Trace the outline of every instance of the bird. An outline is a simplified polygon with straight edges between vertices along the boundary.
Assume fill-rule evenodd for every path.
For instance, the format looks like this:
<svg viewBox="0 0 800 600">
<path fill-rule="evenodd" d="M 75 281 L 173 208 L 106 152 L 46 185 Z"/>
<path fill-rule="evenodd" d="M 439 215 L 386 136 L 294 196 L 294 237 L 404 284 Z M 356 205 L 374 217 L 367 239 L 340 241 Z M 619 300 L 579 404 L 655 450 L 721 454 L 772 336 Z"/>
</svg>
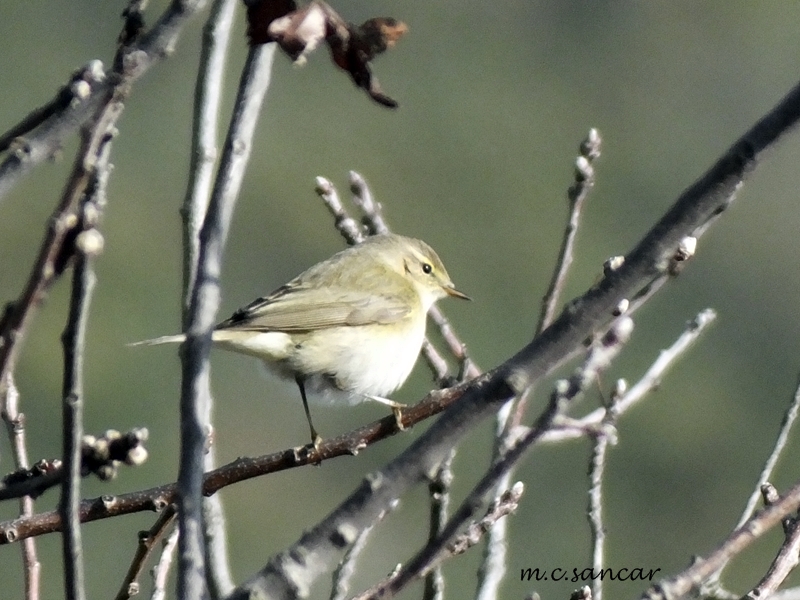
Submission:
<svg viewBox="0 0 800 600">
<path fill-rule="evenodd" d="M 314 448 L 318 450 L 322 440 L 313 424 L 308 402 L 309 395 L 321 403 L 354 405 L 365 400 L 379 401 L 392 407 L 399 426 L 402 405 L 387 398 L 406 381 L 419 355 L 424 340 L 428 310 L 439 300 L 448 297 L 471 299 L 456 288 L 437 253 L 424 241 L 395 234 L 387 233 L 369 236 L 361 243 L 351 246 L 316 264 L 274 291 L 237 310 L 212 330 L 212 343 L 220 348 L 260 359 L 269 371 L 281 378 L 294 381 L 299 389 Z M 185 333 L 136 342 L 132 345 L 154 345 L 184 342 Z"/>
</svg>

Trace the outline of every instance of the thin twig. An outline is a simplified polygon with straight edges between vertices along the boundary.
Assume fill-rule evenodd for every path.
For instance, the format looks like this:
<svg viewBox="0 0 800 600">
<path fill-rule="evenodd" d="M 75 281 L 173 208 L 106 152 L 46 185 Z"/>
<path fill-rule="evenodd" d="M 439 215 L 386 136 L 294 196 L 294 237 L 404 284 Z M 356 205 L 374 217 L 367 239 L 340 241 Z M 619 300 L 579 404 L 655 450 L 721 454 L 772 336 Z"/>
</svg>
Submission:
<svg viewBox="0 0 800 600">
<path fill-rule="evenodd" d="M 606 408 L 606 414 L 602 426 L 595 437 L 589 471 L 590 487 L 589 491 L 588 516 L 592 540 L 592 562 L 593 572 L 602 572 L 605 562 L 605 528 L 603 520 L 602 503 L 603 499 L 602 491 L 608 447 L 616 442 L 615 424 L 618 416 L 616 406 L 623 388 L 624 384 L 620 381 L 612 395 L 611 402 Z M 592 600 L 602 600 L 603 594 L 603 582 L 601 577 L 592 580 Z"/>
<path fill-rule="evenodd" d="M 521 482 L 517 482 L 509 489 L 500 494 L 489 506 L 485 514 L 480 520 L 470 523 L 466 530 L 452 541 L 441 554 L 436 563 L 427 570 L 428 575 L 437 569 L 439 564 L 445 560 L 463 554 L 482 540 L 484 536 L 496 523 L 512 513 L 518 508 L 519 502 L 524 491 L 524 487 Z M 403 572 L 402 567 L 397 569 L 384 580 L 353 598 L 353 600 L 368 600 L 385 597 L 386 592 Z"/>
<path fill-rule="evenodd" d="M 353 245 L 361 242 L 366 237 L 366 233 L 361 229 L 355 220 L 351 217 L 343 207 L 337 191 L 334 185 L 327 179 L 323 177 L 317 177 L 315 190 L 331 214 L 334 218 L 334 226 L 340 233 L 348 244 Z"/>
<path fill-rule="evenodd" d="M 745 595 L 741 600 L 758 600 L 772 597 L 779 587 L 800 562 L 800 522 L 796 515 L 783 521 L 784 535 L 784 541 L 780 548 L 778 553 L 765 574 L 758 584 Z M 771 484 L 765 483 L 762 487 L 762 493 L 765 505 L 769 506 L 777 502 L 779 498 L 778 492 Z"/>
<path fill-rule="evenodd" d="M 207 212 L 218 149 L 217 145 L 220 102 L 224 80 L 225 64 L 237 0 L 214 0 L 203 33 L 194 103 L 191 159 L 186 197 L 181 211 L 183 219 L 183 287 L 185 291 L 182 315 L 183 328 L 189 327 L 191 295 L 195 285 L 200 249 L 200 231 Z M 220 497 L 216 495 L 203 500 L 204 526 L 208 588 L 212 599 L 225 597 L 234 587 L 228 559 L 225 519 Z M 204 457 L 204 471 L 215 468 L 213 446 Z M 211 403 L 209 403 L 204 425 L 207 431 L 211 430 Z"/>
<path fill-rule="evenodd" d="M 366 545 L 367 539 L 374 528 L 387 514 L 396 508 L 397 501 L 390 506 L 388 510 L 379 515 L 375 522 L 360 533 L 345 553 L 337 568 L 334 570 L 332 578 L 333 582 L 331 593 L 330 600 L 343 600 L 348 597 L 351 577 L 355 572 L 355 563 Z"/>
<path fill-rule="evenodd" d="M 179 536 L 179 528 L 174 528 L 165 542 L 163 547 L 161 556 L 157 564 L 153 570 L 153 576 L 154 584 L 151 600 L 164 600 L 166 597 L 166 588 L 168 580 L 169 571 L 177 548 Z"/>
<path fill-rule="evenodd" d="M 751 495 L 736 527 L 741 527 L 752 515 L 758 503 L 762 497 L 762 486 L 768 482 L 772 477 L 775 466 L 786 446 L 787 441 L 793 427 L 800 411 L 800 378 L 792 401 L 784 414 L 779 432 L 772 451 L 765 463 L 761 473 L 759 476 L 754 493 Z"/>
<path fill-rule="evenodd" d="M 270 81 L 274 44 L 251 48 L 242 75 L 233 114 L 208 209 L 200 234 L 200 247 L 196 280 L 191 295 L 190 314 L 186 322 L 186 340 L 181 348 L 182 370 L 181 409 L 181 452 L 178 481 L 179 497 L 179 553 L 178 598 L 203 598 L 206 590 L 205 545 L 202 510 L 204 458 L 207 433 L 207 416 L 210 412 L 209 359 L 211 335 L 219 305 L 222 256 L 234 208 L 252 146 L 253 131 Z"/>
<path fill-rule="evenodd" d="M 60 89 L 52 100 L 28 114 L 22 121 L 0 136 L 0 152 L 7 151 L 16 142 L 19 146 L 18 150 L 24 151 L 25 140 L 17 139 L 35 129 L 47 120 L 62 111 L 86 99 L 92 84 L 100 83 L 103 79 L 102 68 L 96 61 L 88 65 L 77 70 L 71 77 L 67 84 Z"/>
<path fill-rule="evenodd" d="M 452 464 L 455 454 L 454 449 L 436 471 L 435 476 L 428 482 L 429 496 L 429 527 L 428 540 L 434 540 L 439 536 L 447 522 L 450 500 L 450 492 L 453 479 Z M 425 575 L 423 595 L 423 600 L 444 600 L 445 581 L 440 568 L 437 566 Z"/>
<path fill-rule="evenodd" d="M 64 353 L 63 404 L 63 470 L 62 493 L 59 509 L 64 527 L 62 538 L 66 597 L 70 600 L 84 600 L 85 588 L 79 513 L 82 458 L 83 414 L 83 360 L 89 303 L 95 283 L 92 257 L 102 250 L 102 238 L 95 228 L 105 204 L 105 186 L 107 181 L 111 134 L 99 120 L 95 128 L 85 133 L 83 146 L 77 157 L 71 183 L 88 195 L 81 205 L 79 232 L 74 240 L 75 263 L 68 321 L 62 337 Z M 76 194 L 68 188 L 66 195 L 71 198 Z"/>
<path fill-rule="evenodd" d="M 116 600 L 127 600 L 141 592 L 139 579 L 158 543 L 175 520 L 176 515 L 174 505 L 170 505 L 163 511 L 149 531 L 140 531 L 136 552 L 126 575 L 116 596 Z"/>
<path fill-rule="evenodd" d="M 574 183 L 568 191 L 568 197 L 570 204 L 570 211 L 555 268 L 547 291 L 542 301 L 539 319 L 535 331 L 535 335 L 541 333 L 552 321 L 565 285 L 568 272 L 573 260 L 574 246 L 583 204 L 595 182 L 594 170 L 592 164 L 594 160 L 600 156 L 600 148 L 602 140 L 597 129 L 592 128 L 580 146 L 580 156 L 576 159 L 575 168 Z"/>
<path fill-rule="evenodd" d="M 83 434 L 83 390 L 82 377 L 84 342 L 89 299 L 94 285 L 94 274 L 85 256 L 79 256 L 76 261 L 69 321 L 63 337 L 65 357 L 63 412 L 63 448 L 64 476 L 62 482 L 62 493 L 59 509 L 64 527 L 62 538 L 65 584 L 65 595 L 68 600 L 85 600 L 85 590 L 83 556 L 79 517 L 81 450 L 80 440 Z"/>
<path fill-rule="evenodd" d="M 182 208 L 184 256 L 183 265 L 184 300 L 183 321 L 186 326 L 192 290 L 194 286 L 199 255 L 199 235 L 206 213 L 212 189 L 214 168 L 218 154 L 218 125 L 220 102 L 224 81 L 225 64 L 236 0 L 214 0 L 203 32 L 197 80 L 195 86 L 190 161 L 187 191 Z"/>
<path fill-rule="evenodd" d="M 82 600 L 86 597 L 79 512 L 82 459 L 83 417 L 84 394 L 83 389 L 83 363 L 89 306 L 96 280 L 93 268 L 93 258 L 102 251 L 103 238 L 96 228 L 106 204 L 106 188 L 110 170 L 109 157 L 114 130 L 112 125 L 121 110 L 121 102 L 109 102 L 97 116 L 92 128 L 84 131 L 82 146 L 77 155 L 75 165 L 61 205 L 70 205 L 76 197 L 82 199 L 73 229 L 77 232 L 66 251 L 74 255 L 75 262 L 68 320 L 62 338 L 64 353 L 63 399 L 62 404 L 63 432 L 63 480 L 59 510 L 64 526 L 62 541 L 65 583 L 65 596 L 70 600 Z M 69 257 L 61 257 L 65 263 Z"/>
<path fill-rule="evenodd" d="M 641 596 L 641 600 L 676 600 L 697 589 L 711 576 L 734 557 L 739 554 L 772 528 L 779 524 L 787 517 L 797 511 L 800 506 L 800 481 L 791 488 L 774 504 L 754 514 L 743 526 L 736 529 L 713 551 L 706 557 L 697 558 L 690 567 L 680 573 L 656 583 Z"/>
<path fill-rule="evenodd" d="M 489 505 L 483 518 L 476 522 L 471 523 L 464 532 L 455 538 L 447 547 L 447 551 L 450 556 L 456 556 L 462 554 L 479 542 L 482 537 L 496 521 L 515 512 L 518 507 L 524 490 L 523 482 L 517 482 L 504 492 Z"/>
<path fill-rule="evenodd" d="M 11 451 L 15 467 L 24 470 L 29 469 L 29 462 L 25 430 L 25 415 L 19 411 L 19 393 L 13 379 L 13 375 L 9 372 L 5 392 L 0 398 L 0 417 L 5 421 L 11 445 Z M 23 543 L 21 548 L 24 572 L 25 600 L 39 600 L 40 594 L 40 585 L 41 565 L 39 561 L 34 539 L 26 539 Z M 34 500 L 31 495 L 20 496 L 20 518 L 26 518 L 34 515 Z"/>
<path fill-rule="evenodd" d="M 382 234 L 389 233 L 389 229 L 383 217 L 382 210 L 382 206 L 375 201 L 371 192 L 364 178 L 358 173 L 350 170 L 349 175 L 350 188 L 353 195 L 353 201 L 363 214 L 363 223 L 366 228 L 369 235 Z"/>
<path fill-rule="evenodd" d="M 87 85 L 80 85 L 77 103 L 73 101 L 51 114 L 34 129 L 29 131 L 26 122 L 32 122 L 27 116 L 22 123 L 11 130 L 24 130 L 28 133 L 15 150 L 7 155 L 0 165 L 0 200 L 31 170 L 50 158 L 57 149 L 63 147 L 66 137 L 76 132 L 92 119 L 116 88 L 123 87 L 129 90 L 132 84 L 154 65 L 170 55 L 188 19 L 205 6 L 207 0 L 173 0 L 163 14 L 146 34 L 140 36 L 131 45 L 121 45 L 114 62 L 116 69 L 114 77 L 102 77 L 102 65 L 94 60 L 87 68 L 91 71 L 98 72 L 101 76 L 85 79 Z"/>
<path fill-rule="evenodd" d="M 658 386 L 667 370 L 687 351 L 716 319 L 716 313 L 711 309 L 704 309 L 689 323 L 687 328 L 670 347 L 660 352 L 658 357 L 638 382 L 629 389 L 619 400 L 616 405 L 617 414 L 621 415 L 638 403 L 650 392 Z M 581 437 L 601 426 L 605 413 L 605 408 L 599 408 L 580 418 L 560 425 L 545 434 L 542 439 L 542 443 L 556 443 Z"/>
</svg>

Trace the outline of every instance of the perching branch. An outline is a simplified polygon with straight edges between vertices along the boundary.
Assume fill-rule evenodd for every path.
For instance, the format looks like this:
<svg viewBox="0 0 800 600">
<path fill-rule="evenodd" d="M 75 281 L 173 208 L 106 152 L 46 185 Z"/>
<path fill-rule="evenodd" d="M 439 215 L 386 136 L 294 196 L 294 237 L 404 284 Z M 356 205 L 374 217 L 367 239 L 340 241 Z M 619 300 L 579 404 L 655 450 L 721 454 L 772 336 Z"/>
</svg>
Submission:
<svg viewBox="0 0 800 600">
<path fill-rule="evenodd" d="M 208 497 L 223 488 L 238 482 L 272 473 L 317 463 L 337 457 L 354 455 L 367 446 L 398 433 L 395 416 L 390 415 L 335 438 L 323 440 L 319 452 L 311 454 L 298 447 L 254 458 L 240 458 L 204 475 L 203 494 Z M 106 496 L 82 501 L 80 508 L 81 523 L 146 511 L 160 511 L 177 500 L 176 484 L 172 483 L 148 489 L 115 496 Z M 0 546 L 60 530 L 61 522 L 57 512 L 52 511 L 0 523 Z M 417 423 L 441 412 L 461 396 L 461 388 L 449 388 L 432 392 L 419 404 L 402 409 L 403 428 L 408 429 Z"/>
</svg>

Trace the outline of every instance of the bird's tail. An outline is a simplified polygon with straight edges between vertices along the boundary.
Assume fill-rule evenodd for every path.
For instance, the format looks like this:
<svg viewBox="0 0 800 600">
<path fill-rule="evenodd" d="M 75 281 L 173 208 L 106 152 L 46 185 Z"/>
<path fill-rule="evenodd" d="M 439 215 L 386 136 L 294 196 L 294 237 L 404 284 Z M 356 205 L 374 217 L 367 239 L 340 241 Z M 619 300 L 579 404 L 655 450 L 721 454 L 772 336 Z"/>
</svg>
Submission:
<svg viewBox="0 0 800 600">
<path fill-rule="evenodd" d="M 182 343 L 185 339 L 185 334 L 177 334 L 175 335 L 169 335 L 127 344 L 129 346 L 149 346 L 173 343 Z"/>
</svg>

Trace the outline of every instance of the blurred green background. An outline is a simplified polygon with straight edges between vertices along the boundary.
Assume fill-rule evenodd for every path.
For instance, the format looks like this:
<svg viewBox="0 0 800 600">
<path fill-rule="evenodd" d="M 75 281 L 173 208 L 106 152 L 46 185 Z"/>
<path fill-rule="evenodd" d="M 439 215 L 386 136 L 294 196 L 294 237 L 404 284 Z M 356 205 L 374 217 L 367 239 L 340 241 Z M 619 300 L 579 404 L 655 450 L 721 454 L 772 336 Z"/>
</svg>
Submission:
<svg viewBox="0 0 800 600">
<path fill-rule="evenodd" d="M 796 82 L 800 67 L 800 3 L 650 1 L 628 2 L 521 1 L 437 3 L 338 0 L 333 6 L 349 21 L 389 14 L 408 23 L 411 32 L 373 66 L 386 92 L 401 103 L 397 112 L 373 104 L 319 49 L 301 70 L 279 55 L 227 248 L 220 319 L 343 246 L 313 188 L 317 174 L 332 179 L 346 200 L 348 169 L 364 174 L 395 231 L 423 238 L 438 250 L 458 286 L 476 299 L 471 303 L 441 303 L 480 366 L 492 368 L 529 341 L 559 244 L 576 149 L 590 127 L 598 127 L 604 141 L 595 187 L 585 211 L 567 297 L 578 295 L 598 278 L 604 258 L 627 252 L 684 189 Z M 621 419 L 619 445 L 611 452 L 606 492 L 608 566 L 676 572 L 716 546 L 736 522 L 769 450 L 800 371 L 798 162 L 800 135 L 785 139 L 749 179 L 734 206 L 702 240 L 693 263 L 637 316 L 633 340 L 603 382 L 606 389 L 618 376 L 634 381 L 697 312 L 710 305 L 719 312 L 718 322 L 650 399 Z M 85 496 L 122 493 L 174 480 L 177 468 L 179 365 L 174 348 L 127 348 L 125 343 L 179 330 L 181 237 L 179 212 L 187 171 L 192 97 L 203 14 L 188 26 L 173 56 L 137 82 L 120 123 L 105 222 L 106 251 L 99 259 L 86 358 L 86 430 L 148 426 L 150 459 L 141 469 L 125 469 L 113 483 L 85 482 Z M 0 6 L 0 129 L 6 130 L 53 95 L 73 70 L 91 59 L 111 60 L 125 2 L 28 0 Z M 245 578 L 339 503 L 363 477 L 405 448 L 423 426 L 352 457 L 245 482 L 222 493 L 230 519 L 230 550 L 236 579 Z M 503 598 L 520 598 L 535 588 L 546 598 L 566 598 L 576 583 L 519 582 L 520 569 L 589 567 L 589 535 L 585 516 L 588 443 L 584 441 L 534 451 L 516 474 L 527 486 L 521 508 L 509 521 L 511 544 Z M 296 391 L 263 378 L 251 359 L 215 352 L 213 359 L 217 449 L 221 462 L 305 443 L 307 432 Z M 50 294 L 26 341 L 17 375 L 33 459 L 60 453 L 61 332 L 66 318 L 68 284 L 65 279 Z M 66 144 L 62 160 L 41 166 L 0 203 L 1 301 L 17 297 L 72 162 L 75 139 Z M 155 520 L 147 513 L 88 524 L 84 529 L 89 594 L 96 598 L 114 595 L 136 546 L 136 532 Z M 416 488 L 377 532 L 359 565 L 354 592 L 369 585 L 410 556 L 426 536 L 426 493 Z M 461 499 L 489 459 L 490 423 L 459 448 L 454 501 Z M 726 583 L 741 593 L 764 572 L 781 538 L 776 531 L 731 568 Z M 380 406 L 316 410 L 315 422 L 324 435 L 337 434 L 384 415 Z M 472 596 L 478 549 L 447 563 L 449 598 Z M 59 537 L 40 538 L 45 598 L 61 598 Z M 2 597 L 21 597 L 19 547 L 0 547 Z M 225 93 L 229 109 L 246 51 L 242 9 L 238 13 Z M 793 443 L 773 480 L 780 490 L 798 479 L 798 447 Z M 394 397 L 408 403 L 422 396 L 431 378 L 419 365 L 412 380 Z M 612 584 L 610 597 L 636 597 L 645 583 Z M 0 472 L 12 470 L 6 435 L 1 437 Z M 151 24 L 168 2 L 153 0 L 145 16 Z M 55 507 L 57 491 L 36 502 L 41 511 Z M 5 503 L 0 518 L 13 518 L 17 506 Z M 315 598 L 328 597 L 325 580 L 315 588 Z M 595 407 L 596 392 L 581 407 Z"/>
</svg>

